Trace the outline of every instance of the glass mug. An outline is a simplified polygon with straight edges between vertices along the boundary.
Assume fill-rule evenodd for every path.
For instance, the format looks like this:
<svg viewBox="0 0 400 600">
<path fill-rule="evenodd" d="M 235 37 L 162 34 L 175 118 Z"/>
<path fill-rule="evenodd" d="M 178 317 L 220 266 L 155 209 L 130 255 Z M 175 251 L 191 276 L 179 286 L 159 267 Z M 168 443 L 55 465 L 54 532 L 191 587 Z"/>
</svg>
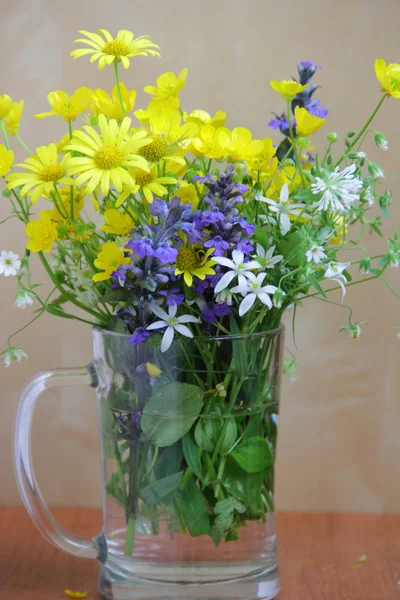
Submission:
<svg viewBox="0 0 400 600">
<path fill-rule="evenodd" d="M 128 335 L 93 329 L 94 360 L 85 368 L 48 371 L 35 376 L 23 390 L 18 409 L 15 437 L 15 456 L 16 476 L 22 500 L 34 523 L 46 539 L 62 550 L 75 556 L 99 560 L 100 565 L 99 592 L 106 600 L 185 599 L 271 600 L 277 596 L 279 589 L 273 497 L 275 456 L 284 331 L 283 326 L 273 331 L 245 336 L 239 335 L 176 340 L 165 355 L 150 344 L 131 345 Z M 103 531 L 93 539 L 83 539 L 64 530 L 53 517 L 42 496 L 35 477 L 30 446 L 32 416 L 35 404 L 42 392 L 51 387 L 90 385 L 97 391 L 103 484 Z"/>
</svg>

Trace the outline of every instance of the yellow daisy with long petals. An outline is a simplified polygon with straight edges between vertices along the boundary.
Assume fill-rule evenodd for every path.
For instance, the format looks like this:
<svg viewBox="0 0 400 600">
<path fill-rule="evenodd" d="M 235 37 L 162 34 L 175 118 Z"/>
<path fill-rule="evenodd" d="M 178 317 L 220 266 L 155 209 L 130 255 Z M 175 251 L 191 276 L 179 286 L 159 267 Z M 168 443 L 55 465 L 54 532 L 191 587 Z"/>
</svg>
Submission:
<svg viewBox="0 0 400 600">
<path fill-rule="evenodd" d="M 126 235 L 131 231 L 135 224 L 133 220 L 129 214 L 123 212 L 113 208 L 109 208 L 103 214 L 105 223 L 100 229 L 108 233 L 116 235 Z"/>
<path fill-rule="evenodd" d="M 273 80 L 269 82 L 273 90 L 280 94 L 286 102 L 290 102 L 295 96 L 305 90 L 309 84 L 303 85 L 293 80 L 289 81 L 286 80 L 278 81 Z"/>
<path fill-rule="evenodd" d="M 375 73 L 381 85 L 381 91 L 388 95 L 396 98 L 400 98 L 400 64 L 392 63 L 387 65 L 384 59 L 377 59 L 375 62 Z"/>
<path fill-rule="evenodd" d="M 307 137 L 311 135 L 321 128 L 325 124 L 325 119 L 315 116 L 310 113 L 304 108 L 296 106 L 295 109 L 296 131 L 296 135 L 301 136 Z"/>
<path fill-rule="evenodd" d="M 171 109 L 164 109 L 160 114 L 152 117 L 150 121 L 150 134 L 152 137 L 152 142 L 140 149 L 140 154 L 146 158 L 149 162 L 157 162 L 162 159 L 166 161 L 174 161 L 183 165 L 186 164 L 183 157 L 190 142 L 193 137 L 198 131 L 198 126 L 192 123 L 181 124 L 181 115 L 177 110 Z"/>
<path fill-rule="evenodd" d="M 58 155 L 56 144 L 53 143 L 47 146 L 41 146 L 36 149 L 36 156 L 27 158 L 23 163 L 15 165 L 25 169 L 25 171 L 13 173 L 9 174 L 6 178 L 8 189 L 14 189 L 22 185 L 22 188 L 20 192 L 22 196 L 31 196 L 31 200 L 34 205 L 41 197 L 47 198 L 53 193 L 55 184 L 62 184 L 73 185 L 73 180 L 68 176 L 67 172 L 70 158 L 69 154 L 64 155 L 60 161 Z"/>
<path fill-rule="evenodd" d="M 13 102 L 12 108 L 5 118 L 5 128 L 7 133 L 12 136 L 16 136 L 19 130 L 20 121 L 21 119 L 24 107 L 24 100 L 17 102 Z"/>
<path fill-rule="evenodd" d="M 78 32 L 85 35 L 87 39 L 81 38 L 74 41 L 74 43 L 82 43 L 89 47 L 72 51 L 70 55 L 75 59 L 87 55 L 91 55 L 90 62 L 94 62 L 98 60 L 98 68 L 102 69 L 107 65 L 122 62 L 124 68 L 128 68 L 130 64 L 130 58 L 141 55 L 144 56 L 150 55 L 155 56 L 160 56 L 159 51 L 159 46 L 153 43 L 150 36 L 146 35 L 135 38 L 133 33 L 127 30 L 119 30 L 115 39 L 106 29 L 99 29 L 97 34 L 82 30 Z"/>
<path fill-rule="evenodd" d="M 114 242 L 106 242 L 102 247 L 97 257 L 94 262 L 95 267 L 102 272 L 94 274 L 92 277 L 93 281 L 97 282 L 104 281 L 111 278 L 112 273 L 117 270 L 119 266 L 130 263 L 130 258 L 125 256 L 123 251 Z"/>
<path fill-rule="evenodd" d="M 34 116 L 38 119 L 42 119 L 51 116 L 60 116 L 65 122 L 73 121 L 88 108 L 91 102 L 93 92 L 90 88 L 83 86 L 74 91 L 71 97 L 65 91 L 57 90 L 49 93 L 47 97 L 49 103 L 51 107 L 51 111 L 40 113 Z"/>
<path fill-rule="evenodd" d="M 201 280 L 205 279 L 207 275 L 214 275 L 216 271 L 212 268 L 216 263 L 213 259 L 208 260 L 210 255 L 214 252 L 214 248 L 211 248 L 206 251 L 193 245 L 188 244 L 179 249 L 175 265 L 175 275 L 182 275 L 187 286 L 192 286 L 194 276 Z"/>
<path fill-rule="evenodd" d="M 97 89 L 93 94 L 92 98 L 91 111 L 94 115 L 105 114 L 109 118 L 117 119 L 118 120 L 124 118 L 118 95 L 117 86 L 114 86 L 110 97 L 108 93 L 101 89 Z M 135 104 L 137 92 L 135 90 L 129 91 L 121 81 L 120 85 L 120 89 L 125 112 L 125 114 L 132 112 Z"/>
<path fill-rule="evenodd" d="M 168 194 L 168 190 L 164 185 L 175 185 L 177 181 L 176 177 L 166 176 L 158 176 L 158 170 L 157 165 L 155 165 L 147 172 L 141 169 L 131 169 L 130 173 L 135 183 L 133 186 L 127 187 L 118 199 L 116 203 L 117 208 L 123 204 L 123 203 L 130 194 L 141 193 L 149 204 L 153 203 L 153 194 L 158 197 L 162 197 Z"/>
<path fill-rule="evenodd" d="M 30 221 L 26 226 L 26 235 L 30 239 L 26 246 L 27 249 L 34 252 L 39 252 L 44 251 L 45 253 L 50 252 L 54 243 L 58 238 L 57 226 L 53 220 L 53 211 L 49 210 L 44 210 L 39 212 L 39 220 Z"/>
<path fill-rule="evenodd" d="M 65 148 L 70 151 L 77 152 L 84 156 L 70 158 L 69 166 L 69 175 L 78 174 L 76 181 L 77 185 L 87 182 L 86 193 L 91 194 L 96 187 L 100 185 L 102 194 L 106 196 L 109 192 L 112 184 L 120 194 L 124 186 L 134 186 L 134 181 L 127 169 L 135 167 L 148 171 L 148 162 L 143 156 L 139 156 L 138 151 L 148 142 L 146 131 L 140 131 L 133 135 L 129 133 L 132 119 L 125 117 L 119 126 L 116 120 L 112 119 L 108 122 L 105 115 L 100 114 L 99 119 L 100 135 L 94 127 L 86 126 L 81 130 L 75 130 L 71 143 Z"/>
<path fill-rule="evenodd" d="M 184 113 L 183 117 L 185 122 L 194 123 L 201 127 L 204 125 L 211 125 L 217 128 L 224 126 L 226 122 L 226 111 L 217 111 L 213 117 L 207 112 L 203 110 L 193 110 L 190 114 Z"/>
<path fill-rule="evenodd" d="M 183 68 L 178 76 L 173 72 L 167 72 L 160 75 L 157 79 L 157 86 L 145 86 L 144 91 L 149 94 L 160 100 L 177 96 L 183 87 L 185 86 L 188 73 L 188 68 Z"/>
<path fill-rule="evenodd" d="M 0 177 L 5 176 L 10 170 L 14 160 L 14 153 L 6 148 L 3 144 L 0 144 Z"/>
</svg>

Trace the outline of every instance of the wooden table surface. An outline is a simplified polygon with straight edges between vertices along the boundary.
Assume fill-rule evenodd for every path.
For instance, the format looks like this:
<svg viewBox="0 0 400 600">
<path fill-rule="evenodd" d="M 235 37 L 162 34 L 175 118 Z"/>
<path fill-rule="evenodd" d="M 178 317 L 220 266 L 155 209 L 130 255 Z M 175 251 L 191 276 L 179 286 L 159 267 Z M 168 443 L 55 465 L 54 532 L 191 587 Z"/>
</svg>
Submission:
<svg viewBox="0 0 400 600">
<path fill-rule="evenodd" d="M 376 515 L 308 513 L 280 513 L 277 518 L 278 526 L 278 542 L 282 589 L 278 600 L 400 600 L 400 516 Z M 66 588 L 90 592 L 88 598 L 97 599 L 97 565 L 95 561 L 75 558 L 60 551 L 45 541 L 34 527 L 23 508 L 0 507 L 0 600 L 60 600 L 68 598 L 63 594 Z M 86 536 L 95 536 L 101 528 L 101 512 L 95 509 L 59 508 L 53 511 L 55 516 L 67 529 Z M 357 562 L 363 554 L 367 557 L 365 562 Z"/>
</svg>

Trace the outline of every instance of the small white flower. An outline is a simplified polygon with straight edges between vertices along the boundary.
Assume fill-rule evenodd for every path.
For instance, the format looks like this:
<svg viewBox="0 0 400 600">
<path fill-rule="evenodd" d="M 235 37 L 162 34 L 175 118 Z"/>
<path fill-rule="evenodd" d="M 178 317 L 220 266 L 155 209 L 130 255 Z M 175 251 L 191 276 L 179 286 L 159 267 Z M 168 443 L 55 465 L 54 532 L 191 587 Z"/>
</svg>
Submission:
<svg viewBox="0 0 400 600">
<path fill-rule="evenodd" d="M 227 288 L 224 289 L 215 296 L 215 301 L 218 303 L 225 303 L 232 307 L 233 303 L 233 296 L 231 291 Z"/>
<path fill-rule="evenodd" d="M 261 273 L 256 276 L 252 273 L 248 273 L 248 281 L 244 281 L 244 285 L 239 285 L 231 290 L 234 293 L 239 293 L 243 295 L 246 294 L 239 307 L 239 315 L 242 316 L 248 312 L 253 306 L 257 298 L 271 310 L 273 305 L 270 296 L 274 294 L 278 288 L 275 286 L 270 285 L 264 286 L 262 285 L 264 280 L 267 275 L 266 273 Z"/>
<path fill-rule="evenodd" d="M 321 260 L 327 257 L 322 246 L 317 246 L 313 245 L 306 253 L 306 257 L 308 262 L 314 261 L 315 264 L 319 264 Z"/>
<path fill-rule="evenodd" d="M 184 315 L 176 318 L 177 309 L 177 305 L 170 306 L 167 314 L 161 307 L 154 303 L 155 304 L 150 304 L 150 309 L 160 320 L 148 325 L 147 330 L 153 330 L 167 328 L 163 336 L 160 348 L 161 348 L 161 352 L 165 352 L 171 346 L 174 336 L 175 331 L 188 338 L 193 338 L 193 335 L 189 328 L 184 325 L 184 323 L 199 323 L 199 319 L 190 315 Z"/>
<path fill-rule="evenodd" d="M 381 133 L 379 132 L 375 132 L 375 142 L 378 148 L 384 151 L 388 151 L 388 141 L 386 137 Z"/>
<path fill-rule="evenodd" d="M 94 289 L 87 289 L 87 290 L 80 292 L 76 292 L 77 297 L 82 303 L 91 307 L 95 307 L 98 303 L 99 302 L 99 298 Z"/>
<path fill-rule="evenodd" d="M 243 286 L 245 283 L 245 278 L 248 277 L 248 273 L 253 269 L 260 269 L 260 264 L 256 261 L 250 261 L 246 263 L 244 261 L 244 253 L 238 250 L 234 250 L 232 253 L 232 260 L 224 257 L 213 257 L 213 260 L 220 265 L 227 267 L 229 271 L 225 273 L 221 279 L 217 284 L 215 288 L 215 293 L 217 294 L 223 290 L 237 277 L 238 279 L 239 286 Z"/>
<path fill-rule="evenodd" d="M 20 291 L 16 296 L 15 301 L 14 303 L 17 308 L 24 310 L 28 305 L 32 305 L 33 303 L 33 296 L 27 292 L 25 291 Z"/>
<path fill-rule="evenodd" d="M 260 196 L 258 197 L 259 201 L 269 204 L 269 210 L 276 213 L 280 227 L 281 233 L 284 237 L 290 230 L 291 226 L 290 215 L 297 217 L 304 208 L 304 205 L 300 204 L 292 204 L 288 203 L 289 197 L 289 189 L 287 184 L 284 184 L 281 189 L 279 203 L 272 199 L 266 198 Z M 302 216 L 308 216 L 304 212 Z"/>
<path fill-rule="evenodd" d="M 356 157 L 359 158 L 365 158 L 367 156 L 366 152 L 362 151 L 360 151 L 356 153 Z"/>
<path fill-rule="evenodd" d="M 363 199 L 367 202 L 369 206 L 372 206 L 374 204 L 375 200 L 371 186 L 368 186 L 363 194 Z"/>
<path fill-rule="evenodd" d="M 3 358 L 3 362 L 5 367 L 9 367 L 12 362 L 16 362 L 20 363 L 23 358 L 28 358 L 27 354 L 22 350 L 20 346 L 15 346 L 3 352 L 1 355 Z"/>
<path fill-rule="evenodd" d="M 331 210 L 336 213 L 342 214 L 348 211 L 353 203 L 359 199 L 359 192 L 363 185 L 361 179 L 354 176 L 357 165 L 353 164 L 340 171 L 338 167 L 332 172 L 324 176 L 324 178 L 316 177 L 315 182 L 311 185 L 312 193 L 316 195 L 322 194 L 321 199 L 312 206 L 321 211 Z"/>
<path fill-rule="evenodd" d="M 3 250 L 0 254 L 0 274 L 4 274 L 6 277 L 11 275 L 14 276 L 17 274 L 21 266 L 21 261 L 18 255 L 10 251 Z"/>
<path fill-rule="evenodd" d="M 343 272 L 345 270 L 350 266 L 350 263 L 338 263 L 330 262 L 327 266 L 325 273 L 325 278 L 334 281 L 338 283 L 342 289 L 342 303 L 343 303 L 346 293 L 345 283 L 347 283 L 347 280 Z"/>
<path fill-rule="evenodd" d="M 267 251 L 261 244 L 257 243 L 256 246 L 256 254 L 251 257 L 255 259 L 260 263 L 262 268 L 268 268 L 266 269 L 274 268 L 276 264 L 280 262 L 284 258 L 283 255 L 277 255 L 273 256 L 275 250 L 275 246 L 271 246 Z"/>
</svg>

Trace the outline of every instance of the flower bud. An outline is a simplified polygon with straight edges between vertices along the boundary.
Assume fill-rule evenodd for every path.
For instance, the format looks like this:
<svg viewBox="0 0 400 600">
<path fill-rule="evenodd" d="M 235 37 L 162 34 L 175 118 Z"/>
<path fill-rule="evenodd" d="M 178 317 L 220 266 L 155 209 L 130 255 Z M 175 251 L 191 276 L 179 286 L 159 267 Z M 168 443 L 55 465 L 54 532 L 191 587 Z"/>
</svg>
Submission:
<svg viewBox="0 0 400 600">
<path fill-rule="evenodd" d="M 4 188 L 1 193 L 2 196 L 7 199 L 11 197 L 12 193 L 8 188 Z"/>
<path fill-rule="evenodd" d="M 98 116 L 96 115 L 92 115 L 90 118 L 90 124 L 93 126 L 98 126 L 99 122 Z"/>
<path fill-rule="evenodd" d="M 374 138 L 376 146 L 380 149 L 384 151 L 388 151 L 388 141 L 386 137 L 381 133 L 377 131 L 376 130 Z"/>
<path fill-rule="evenodd" d="M 330 143 L 334 143 L 338 140 L 338 136 L 336 132 L 329 132 L 327 136 L 327 141 Z"/>
<path fill-rule="evenodd" d="M 368 274 L 370 271 L 371 262 L 369 257 L 364 257 L 360 262 L 359 267 L 359 271 L 363 273 Z"/>
<path fill-rule="evenodd" d="M 304 149 L 308 146 L 309 142 L 309 141 L 307 138 L 303 137 L 299 137 L 297 140 L 297 146 L 298 144 L 299 148 Z"/>
<path fill-rule="evenodd" d="M 383 170 L 376 163 L 370 162 L 368 166 L 368 170 L 371 176 L 375 178 L 376 179 L 380 179 L 384 178 L 385 175 Z"/>
<path fill-rule="evenodd" d="M 277 308 L 281 308 L 283 300 L 284 295 L 285 297 L 285 292 L 283 292 L 279 287 L 275 292 L 273 298 L 273 302 L 275 307 Z"/>
</svg>

